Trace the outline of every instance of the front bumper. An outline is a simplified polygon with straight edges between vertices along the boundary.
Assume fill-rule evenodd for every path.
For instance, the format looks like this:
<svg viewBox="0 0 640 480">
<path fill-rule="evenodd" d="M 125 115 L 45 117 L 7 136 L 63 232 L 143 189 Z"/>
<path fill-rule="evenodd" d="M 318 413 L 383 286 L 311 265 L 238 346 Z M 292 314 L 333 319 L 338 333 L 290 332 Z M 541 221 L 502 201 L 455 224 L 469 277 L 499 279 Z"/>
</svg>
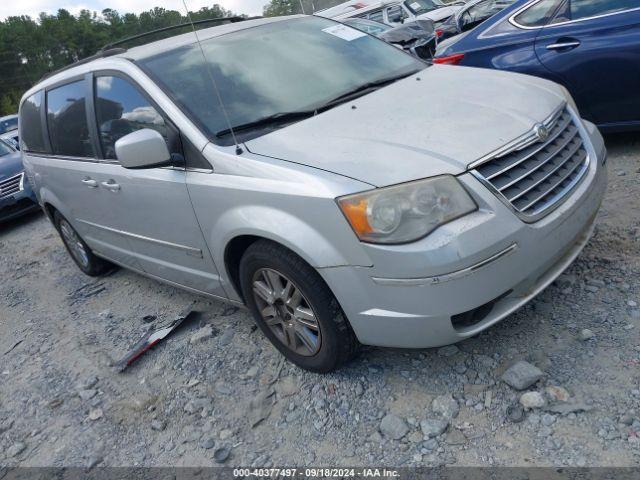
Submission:
<svg viewBox="0 0 640 480">
<path fill-rule="evenodd" d="M 26 178 L 24 178 L 24 189 L 10 196 L 0 198 L 0 222 L 5 222 L 33 211 L 40 209 L 40 206 Z"/>
<path fill-rule="evenodd" d="M 361 343 L 369 345 L 409 348 L 434 347 L 454 343 L 473 336 L 504 318 L 532 299 L 559 276 L 572 262 L 586 245 L 594 227 L 594 221 L 606 189 L 605 150 L 601 135 L 588 123 L 585 131 L 591 138 L 593 149 L 588 173 L 561 206 L 536 223 L 528 224 L 521 220 L 492 193 L 469 173 L 459 177 L 481 206 L 479 211 L 443 226 L 423 240 L 409 245 L 391 246 L 365 246 L 374 263 L 374 267 L 340 267 L 321 269 L 321 273 L 340 303 Z"/>
</svg>

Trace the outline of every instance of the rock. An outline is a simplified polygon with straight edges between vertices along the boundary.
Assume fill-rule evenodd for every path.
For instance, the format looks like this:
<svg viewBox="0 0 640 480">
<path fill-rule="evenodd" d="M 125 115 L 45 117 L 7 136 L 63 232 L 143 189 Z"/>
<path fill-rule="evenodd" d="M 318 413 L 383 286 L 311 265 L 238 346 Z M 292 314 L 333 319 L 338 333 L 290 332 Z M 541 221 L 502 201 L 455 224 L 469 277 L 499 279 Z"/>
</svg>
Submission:
<svg viewBox="0 0 640 480">
<path fill-rule="evenodd" d="M 519 404 L 513 404 L 507 407 L 506 413 L 507 419 L 513 423 L 518 423 L 522 422 L 525 418 L 524 412 L 524 408 Z"/>
<path fill-rule="evenodd" d="M 227 461 L 230 456 L 231 450 L 230 448 L 225 446 L 217 449 L 214 452 L 214 457 L 215 461 L 219 463 L 223 463 Z"/>
<path fill-rule="evenodd" d="M 152 430 L 157 431 L 163 431 L 166 427 L 166 423 L 163 421 L 158 419 L 154 419 L 153 421 L 152 419 L 151 426 Z"/>
<path fill-rule="evenodd" d="M 549 386 L 545 388 L 545 393 L 549 399 L 553 402 L 567 402 L 571 396 L 568 391 L 562 387 L 556 386 Z"/>
<path fill-rule="evenodd" d="M 556 417 L 553 415 L 547 413 L 541 416 L 541 423 L 545 426 L 551 426 L 556 421 Z"/>
<path fill-rule="evenodd" d="M 432 411 L 440 415 L 446 419 L 449 420 L 458 416 L 459 410 L 459 406 L 457 401 L 449 394 L 445 394 L 437 397 L 433 399 L 431 406 Z"/>
<path fill-rule="evenodd" d="M 90 410 L 88 418 L 93 421 L 97 420 L 103 417 L 103 412 L 101 408 L 95 408 Z"/>
<path fill-rule="evenodd" d="M 599 287 L 592 285 L 587 285 L 586 287 L 585 285 L 585 290 L 591 293 L 595 293 L 599 291 Z"/>
<path fill-rule="evenodd" d="M 292 376 L 288 376 L 283 378 L 277 383 L 275 387 L 276 391 L 280 397 L 288 397 L 294 395 L 299 392 L 299 388 L 296 379 Z"/>
<path fill-rule="evenodd" d="M 97 394 L 97 390 L 93 389 L 86 389 L 84 390 L 80 390 L 78 393 L 82 400 L 88 400 L 92 398 Z"/>
<path fill-rule="evenodd" d="M 449 345 L 438 349 L 438 351 L 437 352 L 439 356 L 446 357 L 450 357 L 455 355 L 459 352 L 459 348 L 455 345 Z"/>
<path fill-rule="evenodd" d="M 189 343 L 192 344 L 196 344 L 201 343 L 213 337 L 214 333 L 213 327 L 210 325 L 205 325 L 205 326 L 196 331 L 190 338 Z"/>
<path fill-rule="evenodd" d="M 516 390 L 524 390 L 532 385 L 542 378 L 543 374 L 541 370 L 527 362 L 523 361 L 518 361 L 508 369 L 504 373 L 501 377 L 503 381 Z"/>
<path fill-rule="evenodd" d="M 200 442 L 200 446 L 205 449 L 210 449 L 214 447 L 215 445 L 215 441 L 213 438 L 209 437 Z"/>
<path fill-rule="evenodd" d="M 235 332 L 232 328 L 228 328 L 220 337 L 219 339 L 219 343 L 221 346 L 225 346 L 229 344 L 232 340 L 235 333 Z"/>
<path fill-rule="evenodd" d="M 255 427 L 270 415 L 273 406 L 274 398 L 273 400 L 274 391 L 269 389 L 261 392 L 252 399 L 249 406 L 250 410 L 248 414 L 250 424 L 252 428 Z"/>
<path fill-rule="evenodd" d="M 637 302 L 633 300 L 629 300 L 628 302 L 627 300 L 627 305 L 630 307 L 634 308 L 638 306 Z"/>
<path fill-rule="evenodd" d="M 104 459 L 103 459 L 102 455 L 92 455 L 87 461 L 85 465 L 85 467 L 88 471 L 92 469 L 98 465 L 103 462 Z"/>
<path fill-rule="evenodd" d="M 586 341 L 595 337 L 595 334 L 589 329 L 584 329 L 580 331 L 579 335 L 579 339 L 582 341 Z"/>
<path fill-rule="evenodd" d="M 519 400 L 520 404 L 526 409 L 540 408 L 546 405 L 546 401 L 542 394 L 536 391 L 527 392 L 522 395 Z"/>
<path fill-rule="evenodd" d="M 99 379 L 95 376 L 90 376 L 82 381 L 79 385 L 79 389 L 82 390 L 86 390 L 90 389 L 96 385 L 98 383 Z"/>
<path fill-rule="evenodd" d="M 624 425 L 631 426 L 633 423 L 634 419 L 632 415 L 627 414 L 620 416 L 619 423 L 620 423 Z"/>
<path fill-rule="evenodd" d="M 409 428 L 404 420 L 397 416 L 392 414 L 387 414 L 382 420 L 380 424 L 380 431 L 384 436 L 395 440 L 399 440 L 407 434 L 409 430 Z"/>
<path fill-rule="evenodd" d="M 358 382 L 355 387 L 355 394 L 358 396 L 362 396 L 364 392 L 364 388 L 362 384 L 363 383 Z"/>
<path fill-rule="evenodd" d="M 225 440 L 229 438 L 233 435 L 233 432 L 232 431 L 228 429 L 223 429 L 225 430 L 221 430 L 219 434 L 219 438 L 222 440 Z"/>
<path fill-rule="evenodd" d="M 467 440 L 463 433 L 456 429 L 451 429 L 448 433 L 446 437 L 446 443 L 450 445 L 461 445 L 466 444 Z"/>
<path fill-rule="evenodd" d="M 429 439 L 423 443 L 423 447 L 427 450 L 432 451 L 437 449 L 438 447 L 438 443 L 436 439 Z"/>
<path fill-rule="evenodd" d="M 194 414 L 199 413 L 203 411 L 207 411 L 211 408 L 211 404 L 209 400 L 205 399 L 191 399 L 184 407 L 184 411 L 189 414 Z"/>
<path fill-rule="evenodd" d="M 449 424 L 448 420 L 442 419 L 427 419 L 420 422 L 420 427 L 423 434 L 426 438 L 433 438 L 438 436 L 445 432 Z"/>
<path fill-rule="evenodd" d="M 21 453 L 26 449 L 26 444 L 22 442 L 17 442 L 12 445 L 6 450 L 6 455 L 8 458 L 12 458 L 17 456 Z"/>
</svg>

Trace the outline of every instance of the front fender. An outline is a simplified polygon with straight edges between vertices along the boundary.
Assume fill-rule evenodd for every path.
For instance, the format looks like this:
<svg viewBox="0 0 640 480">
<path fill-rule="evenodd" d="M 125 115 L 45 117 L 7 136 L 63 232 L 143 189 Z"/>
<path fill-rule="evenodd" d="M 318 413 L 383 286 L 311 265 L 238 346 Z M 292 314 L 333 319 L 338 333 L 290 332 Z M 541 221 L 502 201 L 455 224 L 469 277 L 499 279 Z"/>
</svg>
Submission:
<svg viewBox="0 0 640 480">
<path fill-rule="evenodd" d="M 258 205 L 248 205 L 230 209 L 220 216 L 211 229 L 209 236 L 210 245 L 219 247 L 211 250 L 221 275 L 221 281 L 226 285 L 231 285 L 230 275 L 225 266 L 225 251 L 230 242 L 237 237 L 249 235 L 264 238 L 281 244 L 294 252 L 316 269 L 349 265 L 356 266 L 372 266 L 371 261 L 364 251 L 348 226 L 341 223 L 345 221 L 336 205 L 329 201 L 326 206 L 327 210 L 335 209 L 335 211 L 320 212 L 316 211 L 310 217 L 316 224 L 312 225 L 295 215 L 275 208 Z"/>
</svg>

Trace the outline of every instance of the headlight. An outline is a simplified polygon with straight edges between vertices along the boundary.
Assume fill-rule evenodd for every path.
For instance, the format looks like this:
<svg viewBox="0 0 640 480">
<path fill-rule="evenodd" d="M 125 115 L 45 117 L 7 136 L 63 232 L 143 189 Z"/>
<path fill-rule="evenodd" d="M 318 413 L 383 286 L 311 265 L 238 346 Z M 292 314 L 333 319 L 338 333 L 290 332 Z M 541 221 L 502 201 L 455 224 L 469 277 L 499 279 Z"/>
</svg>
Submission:
<svg viewBox="0 0 640 480">
<path fill-rule="evenodd" d="M 478 208 L 474 201 L 458 181 L 453 176 L 446 175 L 337 198 L 338 204 L 358 237 L 364 242 L 390 244 L 415 241 L 427 235 L 440 226 L 462 216 L 474 211 Z"/>
<path fill-rule="evenodd" d="M 21 191 L 24 190 L 24 184 L 26 172 L 24 170 L 21 175 L 19 186 L 19 190 Z"/>
</svg>

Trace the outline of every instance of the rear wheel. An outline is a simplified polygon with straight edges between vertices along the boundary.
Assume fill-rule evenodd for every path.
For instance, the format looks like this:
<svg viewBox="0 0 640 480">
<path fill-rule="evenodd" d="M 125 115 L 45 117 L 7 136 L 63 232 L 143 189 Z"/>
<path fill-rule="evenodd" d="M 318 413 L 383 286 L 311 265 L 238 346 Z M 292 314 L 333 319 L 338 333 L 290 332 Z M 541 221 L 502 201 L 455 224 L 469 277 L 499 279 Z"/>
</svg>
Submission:
<svg viewBox="0 0 640 480">
<path fill-rule="evenodd" d="M 240 279 L 244 297 L 259 327 L 279 351 L 288 359 L 302 368 L 312 371 L 324 373 L 334 370 L 355 356 L 359 344 L 337 301 L 318 273 L 298 256 L 278 244 L 263 239 L 249 246 L 240 263 Z"/>
<path fill-rule="evenodd" d="M 86 274 L 90 276 L 98 276 L 103 274 L 113 268 L 112 264 L 98 257 L 92 252 L 90 248 L 65 218 L 56 211 L 54 214 L 54 224 L 59 233 L 68 252 L 78 267 Z"/>
</svg>

